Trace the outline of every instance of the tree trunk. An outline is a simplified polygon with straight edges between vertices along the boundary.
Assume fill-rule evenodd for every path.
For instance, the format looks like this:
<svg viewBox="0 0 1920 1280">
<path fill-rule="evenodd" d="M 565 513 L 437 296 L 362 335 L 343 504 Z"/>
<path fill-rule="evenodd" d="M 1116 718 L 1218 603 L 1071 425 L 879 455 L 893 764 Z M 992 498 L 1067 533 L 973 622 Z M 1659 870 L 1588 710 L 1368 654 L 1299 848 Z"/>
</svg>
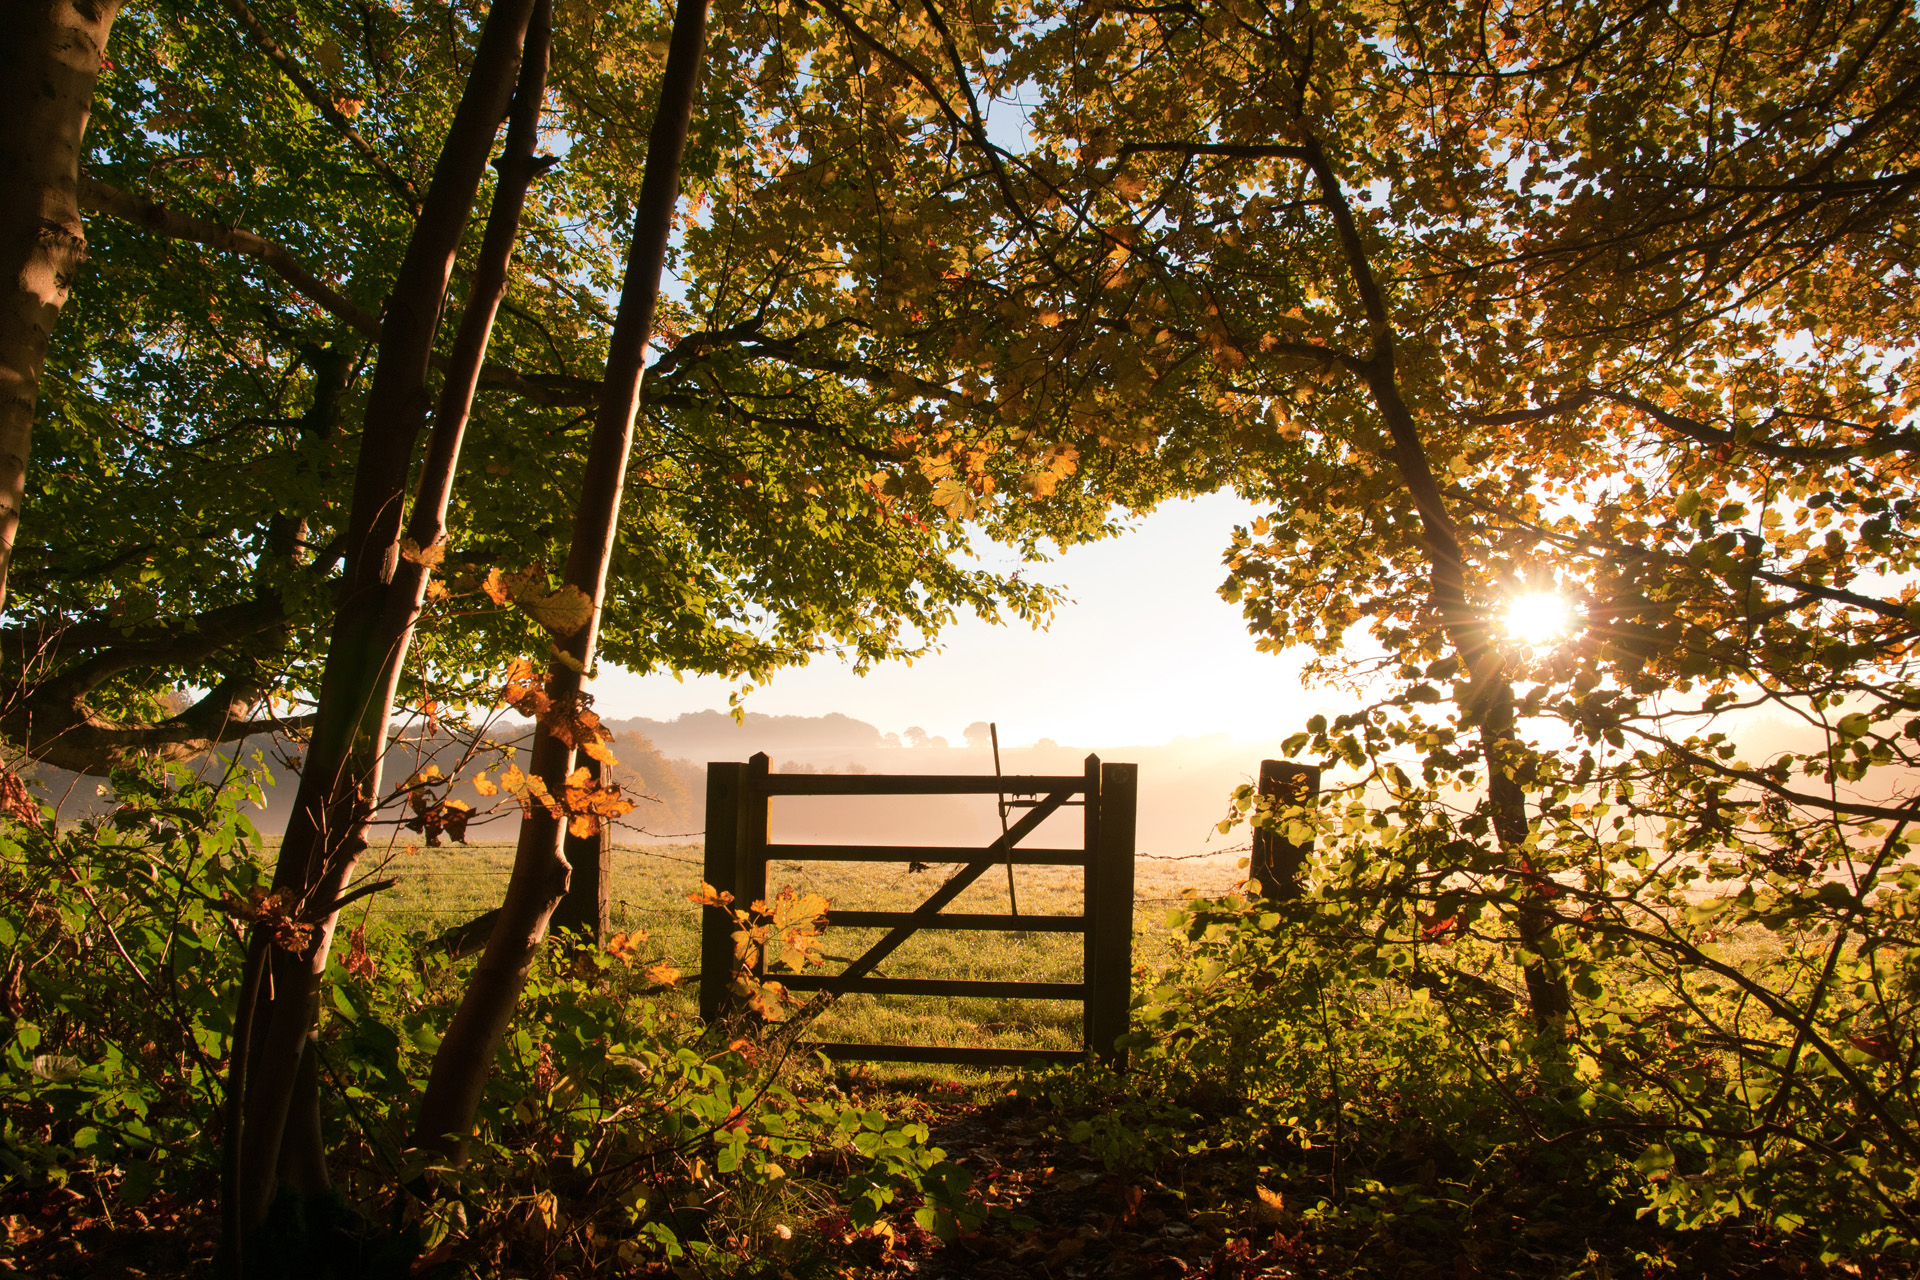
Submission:
<svg viewBox="0 0 1920 1280">
<path fill-rule="evenodd" d="M 552 914 L 552 929 L 568 929 L 593 938 L 596 945 L 605 945 L 610 925 L 610 884 L 613 825 L 608 821 L 589 836 L 578 836 L 569 831 L 563 841 L 563 856 L 571 868 L 567 890 Z M 591 758 L 582 761 L 594 786 L 610 779 L 599 761 Z"/>
<path fill-rule="evenodd" d="M 263 1222 L 277 1192 L 275 1173 L 313 1023 L 311 1005 L 327 963 L 339 898 L 366 843 L 366 829 L 380 798 L 382 762 L 395 682 L 407 635 L 394 633 L 392 619 L 401 615 L 410 626 L 415 610 L 395 608 L 395 578 L 407 477 L 427 404 L 427 373 L 447 285 L 500 119 L 507 113 L 535 0 L 498 0 L 486 19 L 467 82 L 389 302 L 367 408 L 347 533 L 342 594 L 334 616 L 316 723 L 275 874 L 274 887 L 297 895 L 302 916 L 318 924 L 314 941 L 303 955 L 276 949 L 271 964 L 273 996 L 259 1010 L 257 1066 L 249 1073 L 240 1150 L 241 1221 L 251 1230 Z M 422 473 L 422 490 L 449 485 L 458 442 L 432 446 L 447 474 Z M 528 169 L 505 164 L 501 183 L 525 183 Z M 465 400 L 448 430 L 458 434 L 466 421 Z M 435 524 L 444 515 L 445 494 L 435 504 Z M 517 221 L 518 198 L 508 197 Z"/>
<path fill-rule="evenodd" d="M 1464 718 L 1479 727 L 1483 760 L 1488 772 L 1488 797 L 1495 839 L 1507 864 L 1529 879 L 1520 896 L 1517 921 L 1524 953 L 1523 974 L 1533 1018 L 1542 1029 L 1553 1027 L 1572 1007 L 1566 981 L 1543 951 L 1551 936 L 1552 912 L 1546 904 L 1548 888 L 1537 874 L 1525 847 L 1528 831 L 1524 789 L 1514 773 L 1526 751 L 1515 732 L 1515 700 L 1502 658 L 1493 644 L 1490 620 L 1474 607 L 1466 591 L 1467 574 L 1463 550 L 1409 410 L 1402 399 L 1394 377 L 1390 344 L 1384 338 L 1369 381 L 1394 442 L 1393 460 L 1420 513 L 1431 566 L 1431 593 L 1469 684 L 1460 709 Z"/>
<path fill-rule="evenodd" d="M 642 385 L 644 362 L 678 195 L 679 177 L 704 50 L 707 0 L 678 0 L 628 259 L 564 580 L 588 595 L 593 607 L 590 621 L 564 643 L 565 656 L 549 678 L 545 692 L 560 715 L 580 705 L 582 676 L 591 666 Z M 561 850 L 561 820 L 541 804 L 532 804 L 520 828 L 515 863 L 499 916 L 458 1010 L 437 1052 L 415 1119 L 415 1142 L 457 1155 L 471 1131 L 489 1070 L 556 905 L 568 889 L 570 867 Z M 529 772 L 543 780 L 553 797 L 563 796 L 574 750 L 543 722 L 536 727 Z"/>
<path fill-rule="evenodd" d="M 38 390 L 51 334 L 85 254 L 86 245 L 78 201 L 79 168 L 92 97 L 120 0 L 0 0 L 0 127 L 0 339 L 0 611 L 5 607 L 8 580 L 22 507 Z"/>
<path fill-rule="evenodd" d="M 1469 683 L 1460 709 L 1464 720 L 1480 728 L 1483 758 L 1489 771 L 1489 801 L 1496 840 L 1507 862 L 1529 880 L 1519 906 L 1519 931 L 1525 952 L 1524 973 L 1534 1019 L 1543 1028 L 1553 1026 L 1571 1006 L 1566 981 L 1542 950 L 1551 935 L 1552 911 L 1545 905 L 1547 890 L 1526 853 L 1525 791 L 1513 774 L 1524 749 L 1514 732 L 1514 698 L 1502 657 L 1492 642 L 1491 620 L 1471 602 L 1465 556 L 1443 492 L 1435 477 L 1417 423 L 1400 390 L 1396 362 L 1394 326 L 1342 184 L 1323 146 L 1302 126 L 1299 153 L 1311 169 L 1337 229 L 1347 265 L 1373 331 L 1375 348 L 1359 368 L 1393 441 L 1389 455 L 1419 515 L 1430 566 L 1430 594 Z"/>
</svg>

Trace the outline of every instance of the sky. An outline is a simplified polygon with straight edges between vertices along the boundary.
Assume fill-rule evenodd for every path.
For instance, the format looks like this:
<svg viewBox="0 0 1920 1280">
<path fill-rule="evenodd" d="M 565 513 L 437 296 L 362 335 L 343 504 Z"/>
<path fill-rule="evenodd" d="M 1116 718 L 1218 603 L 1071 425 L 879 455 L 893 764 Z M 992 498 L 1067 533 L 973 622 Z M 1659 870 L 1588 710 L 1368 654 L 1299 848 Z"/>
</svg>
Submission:
<svg viewBox="0 0 1920 1280">
<path fill-rule="evenodd" d="M 1002 742 L 1013 746 L 1048 738 L 1065 745 L 1092 746 L 1165 743 L 1177 737 L 1225 734 L 1248 741 L 1282 736 L 1339 700 L 1334 692 L 1302 689 L 1299 656 L 1258 653 L 1235 606 L 1216 594 L 1225 574 L 1220 557 L 1234 527 L 1261 512 L 1230 492 L 1164 505 L 1118 537 L 1067 551 L 1027 575 L 1063 587 L 1068 597 L 1045 632 L 1018 623 L 995 627 L 968 616 L 944 633 L 941 652 L 915 663 L 885 663 L 863 678 L 832 659 L 778 674 L 746 699 L 749 712 L 809 716 L 840 712 L 894 733 L 916 726 L 959 745 L 968 724 L 982 720 L 998 722 Z M 687 712 L 727 708 L 731 684 L 718 678 L 639 676 L 614 669 L 593 684 L 598 710 L 610 719 L 639 716 L 663 720 Z"/>
</svg>

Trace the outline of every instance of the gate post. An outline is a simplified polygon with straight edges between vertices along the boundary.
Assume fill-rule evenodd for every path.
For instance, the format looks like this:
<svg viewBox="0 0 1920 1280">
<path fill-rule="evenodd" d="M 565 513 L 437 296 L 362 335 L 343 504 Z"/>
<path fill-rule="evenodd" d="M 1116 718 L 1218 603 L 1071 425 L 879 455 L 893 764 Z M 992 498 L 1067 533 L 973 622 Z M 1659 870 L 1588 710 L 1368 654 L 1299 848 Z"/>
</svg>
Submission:
<svg viewBox="0 0 1920 1280">
<path fill-rule="evenodd" d="M 718 891 L 734 891 L 738 855 L 738 819 L 746 765 L 738 762 L 714 762 L 708 763 L 703 868 L 704 881 Z M 700 1006 L 702 1019 L 710 1026 L 724 1013 L 734 954 L 734 921 L 728 913 L 710 906 L 702 910 Z"/>
<path fill-rule="evenodd" d="M 766 786 L 770 762 L 767 753 L 761 752 L 750 757 L 742 772 L 738 803 L 736 854 L 733 890 L 736 909 L 747 910 L 753 903 L 767 898 L 766 849 L 768 838 L 769 797 Z M 765 977 L 766 954 L 763 946 L 754 964 L 755 975 Z"/>
<path fill-rule="evenodd" d="M 1083 870 L 1083 1044 L 1088 1051 L 1096 1051 L 1100 1044 L 1095 998 L 1098 968 L 1098 945 L 1096 924 L 1100 917 L 1102 886 L 1100 876 L 1101 762 L 1096 754 L 1088 754 L 1084 763 L 1083 816 L 1083 847 L 1085 859 Z"/>
<path fill-rule="evenodd" d="M 1088 934 L 1093 941 L 1094 963 L 1089 966 L 1091 1029 L 1089 1044 L 1107 1065 L 1124 1071 L 1128 1054 L 1116 1042 L 1130 1030 L 1137 787 L 1137 764 L 1107 764 L 1100 767 L 1097 846 L 1088 846 L 1092 862 L 1089 879 L 1096 885 Z"/>
<path fill-rule="evenodd" d="M 1250 874 L 1263 898 L 1283 900 L 1297 899 L 1303 895 L 1302 870 L 1310 843 L 1297 845 L 1284 840 L 1275 832 L 1257 829 L 1253 833 Z M 1321 773 L 1320 767 L 1268 759 L 1261 762 L 1257 794 L 1293 805 L 1309 805 L 1317 798 Z"/>
<path fill-rule="evenodd" d="M 738 800 L 737 852 L 732 888 L 738 909 L 746 909 L 755 901 L 767 898 L 766 850 L 769 831 L 769 799 L 766 785 L 771 761 L 765 752 L 753 755 L 744 766 Z"/>
</svg>

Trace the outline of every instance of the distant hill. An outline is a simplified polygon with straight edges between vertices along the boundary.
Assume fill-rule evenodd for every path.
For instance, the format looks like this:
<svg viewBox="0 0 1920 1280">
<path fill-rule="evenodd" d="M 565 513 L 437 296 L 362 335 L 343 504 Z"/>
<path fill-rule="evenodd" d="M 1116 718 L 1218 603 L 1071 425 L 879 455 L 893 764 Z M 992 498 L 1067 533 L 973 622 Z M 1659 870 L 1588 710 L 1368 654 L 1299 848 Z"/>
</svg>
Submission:
<svg viewBox="0 0 1920 1280">
<path fill-rule="evenodd" d="M 747 713 L 741 723 L 720 710 L 684 714 L 666 722 L 642 717 L 607 721 L 608 726 L 617 732 L 635 732 L 650 740 L 665 756 L 700 760 L 743 760 L 755 752 L 805 754 L 810 757 L 824 753 L 869 751 L 899 745 L 898 735 L 884 735 L 876 726 L 838 713 L 812 717 Z"/>
<path fill-rule="evenodd" d="M 918 745 L 902 745 L 901 735 L 839 713 L 820 716 L 746 715 L 741 723 L 722 711 L 707 711 L 661 720 L 639 717 L 607 721 L 621 765 L 617 777 L 630 793 L 648 797 L 623 825 L 619 840 L 697 840 L 704 826 L 705 774 L 711 761 L 742 761 L 763 750 L 779 772 L 993 773 L 993 754 L 982 745 L 948 746 L 944 739 L 908 733 Z M 1236 853 L 1245 833 L 1225 839 L 1212 832 L 1233 787 L 1256 776 L 1261 757 L 1280 755 L 1278 741 L 1246 741 L 1218 735 L 1159 744 L 1101 746 L 1101 758 L 1141 765 L 1138 846 L 1143 854 L 1177 856 Z M 894 798 L 777 800 L 772 816 L 775 838 L 789 841 L 893 841 L 938 844 L 987 844 L 999 831 L 992 799 Z M 242 755 L 264 754 L 275 781 L 255 824 L 269 834 L 284 830 L 295 790 L 295 771 L 280 764 L 293 754 L 287 741 L 261 736 L 239 746 Z M 1002 766 L 1007 773 L 1076 773 L 1090 750 L 1044 740 L 1002 749 Z M 98 781 L 43 768 L 33 775 L 68 820 L 105 807 L 94 791 Z M 449 770 L 456 764 L 456 745 L 440 740 L 398 742 L 390 772 L 395 780 L 431 762 Z M 472 829 L 477 841 L 512 840 L 516 817 L 509 807 Z M 1074 844 L 1074 818 L 1063 814 L 1038 834 L 1038 844 Z M 499 726 L 499 736 L 524 750 L 530 725 Z M 453 793 L 481 810 L 492 805 L 463 783 Z M 233 747 L 201 763 L 203 773 L 227 768 Z M 396 809 L 382 816 L 393 825 L 406 815 Z"/>
</svg>

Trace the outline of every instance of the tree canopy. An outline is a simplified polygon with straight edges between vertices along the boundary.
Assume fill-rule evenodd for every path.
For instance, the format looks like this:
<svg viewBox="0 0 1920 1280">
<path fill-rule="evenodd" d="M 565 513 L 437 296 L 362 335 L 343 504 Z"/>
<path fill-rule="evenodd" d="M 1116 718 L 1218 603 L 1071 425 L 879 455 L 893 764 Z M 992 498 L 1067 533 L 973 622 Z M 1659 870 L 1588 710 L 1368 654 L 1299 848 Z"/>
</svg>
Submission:
<svg viewBox="0 0 1920 1280">
<path fill-rule="evenodd" d="M 261 696 L 313 688 L 315 620 L 326 610 L 381 310 L 451 106 L 473 19 L 459 10 L 338 7 L 255 13 L 239 2 L 216 11 L 164 6 L 123 15 L 93 113 L 81 200 L 89 212 L 90 257 L 56 336 L 34 451 L 33 507 L 13 569 L 14 734 L 59 763 L 102 769 L 115 751 L 187 749 L 242 732 Z M 738 184 L 795 180 L 765 155 L 778 102 L 714 93 L 688 158 L 694 212 L 676 249 L 685 288 L 668 302 L 625 514 L 602 652 L 636 671 L 664 667 L 758 676 L 831 647 L 866 663 L 922 645 L 958 607 L 1031 616 L 1049 596 L 1020 578 L 961 567 L 959 511 L 988 485 L 1056 484 L 1074 463 L 980 440 L 945 450 L 926 428 L 918 350 L 933 340 L 905 332 L 870 296 L 767 249 L 787 219 L 806 237 L 837 215 L 817 205 L 735 210 Z M 561 8 L 543 145 L 555 161 L 536 181 L 466 448 L 470 478 L 455 491 L 444 586 L 431 602 L 415 677 L 442 699 L 484 689 L 520 651 L 546 647 L 535 623 L 480 591 L 490 568 L 540 581 L 563 557 L 565 495 L 575 489 L 629 214 L 639 179 L 649 78 L 659 75 L 660 13 Z M 805 48 L 773 44 L 753 11 L 735 15 L 717 54 L 721 84 L 768 82 Z M 1002 522 L 1015 541 L 1097 530 L 1101 501 L 1068 515 Z M 215 691 L 198 707 L 167 719 L 165 697 L 180 688 Z"/>
<path fill-rule="evenodd" d="M 1240 794 L 1233 812 L 1318 851 L 1284 905 L 1196 907 L 1196 940 L 1240 964 L 1291 929 L 1347 979 L 1439 992 L 1449 1015 L 1496 1017 L 1523 996 L 1546 1089 L 1594 1127 L 1656 1136 L 1636 1166 L 1673 1222 L 1753 1211 L 1840 1249 L 1911 1240 L 1918 871 L 1907 869 L 1916 751 L 1915 237 L 1920 21 L 1893 0 L 1758 10 L 1733 0 L 1584 1 L 1533 8 L 1402 2 L 723 3 L 712 12 L 704 91 L 686 147 L 660 308 L 615 306 L 675 201 L 642 196 L 669 94 L 668 42 L 704 5 L 558 6 L 547 80 L 505 75 L 512 28 L 546 57 L 532 6 L 162 4 L 55 8 L 108 52 L 45 62 L 59 129 L 23 109 L 6 146 L 71 172 L 31 214 L 4 204 L 9 252 L 35 227 L 0 339 L 0 539 L 27 495 L 9 562 L 4 733 L 33 756 L 99 772 L 134 754 L 187 755 L 319 699 L 315 752 L 335 771 L 274 883 L 314 919 L 254 902 L 247 980 L 258 986 L 273 920 L 319 932 L 270 954 L 290 1091 L 346 879 L 375 801 L 391 702 L 470 701 L 508 686 L 543 722 L 514 892 L 555 869 L 574 752 L 600 745 L 577 692 L 584 658 L 756 678 L 830 648 L 866 663 L 913 652 L 959 609 L 1034 617 L 1050 593 L 964 561 L 978 532 L 1034 554 L 1171 496 L 1233 486 L 1272 510 L 1230 539 L 1224 585 L 1262 648 L 1308 647 L 1315 674 L 1364 691 L 1363 710 L 1306 725 L 1291 748 L 1330 769 L 1322 802 Z M 539 163 L 501 146 L 499 199 L 531 183 L 509 260 L 472 193 L 509 91 L 538 128 Z M 548 918 L 529 897 L 481 962 L 498 990 L 472 1058 L 490 1056 Z M 622 500 L 605 452 L 651 322 L 655 341 Z M 479 388 L 456 485 L 441 414 L 425 402 L 472 372 Z M 594 484 L 619 519 L 602 618 L 588 563 Z M 1523 637 L 1509 612 L 1529 595 L 1558 598 L 1574 620 L 1565 636 Z M 423 623 L 397 623 L 366 600 L 406 582 L 426 592 Z M 1176 1009 L 1142 1005 L 1163 1030 L 1214 998 L 1206 968 Z M 1758 962 L 1728 959 L 1723 929 L 1787 939 Z M 494 336 L 476 373 L 460 334 L 483 313 Z M 429 531 L 402 541 L 401 510 L 415 480 Z M 1706 1064 L 1674 1056 L 1675 1025 L 1719 1055 Z"/>
</svg>

